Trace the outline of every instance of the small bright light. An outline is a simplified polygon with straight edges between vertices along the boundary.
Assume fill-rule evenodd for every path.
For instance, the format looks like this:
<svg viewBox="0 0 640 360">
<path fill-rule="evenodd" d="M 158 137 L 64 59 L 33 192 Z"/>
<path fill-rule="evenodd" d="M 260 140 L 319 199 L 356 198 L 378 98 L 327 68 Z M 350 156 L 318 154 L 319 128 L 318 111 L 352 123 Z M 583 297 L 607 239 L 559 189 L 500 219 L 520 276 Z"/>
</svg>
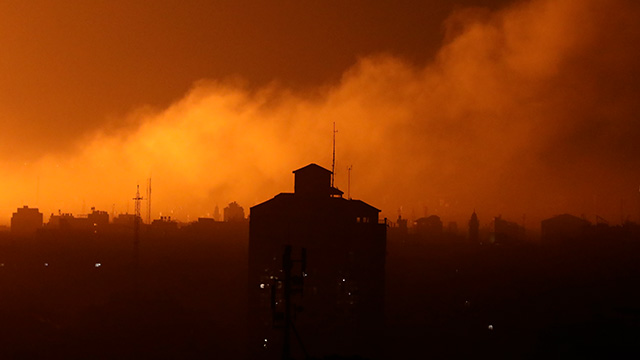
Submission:
<svg viewBox="0 0 640 360">
<path fill-rule="evenodd" d="M 494 329 L 493 326 L 494 325 L 489 325 L 488 327 L 488 331 L 489 329 L 490 331 Z"/>
<path fill-rule="evenodd" d="M 268 338 L 267 340 L 265 337 L 264 342 L 268 342 Z"/>
<path fill-rule="evenodd" d="M 342 281 L 345 282 L 346 280 L 347 279 L 343 278 Z"/>
<path fill-rule="evenodd" d="M 44 266 L 47 267 L 50 265 L 48 263 L 44 263 Z"/>
<path fill-rule="evenodd" d="M 348 295 L 351 296 L 351 292 L 348 292 Z"/>
<path fill-rule="evenodd" d="M 4 263 L 0 263 L 0 267 L 4 267 L 6 265 Z"/>
<path fill-rule="evenodd" d="M 94 265 L 96 268 L 101 267 L 101 263 L 95 263 L 95 265 Z"/>
<path fill-rule="evenodd" d="M 264 289 L 265 288 L 265 284 L 263 283 L 261 283 L 260 286 L 261 289 Z"/>
</svg>

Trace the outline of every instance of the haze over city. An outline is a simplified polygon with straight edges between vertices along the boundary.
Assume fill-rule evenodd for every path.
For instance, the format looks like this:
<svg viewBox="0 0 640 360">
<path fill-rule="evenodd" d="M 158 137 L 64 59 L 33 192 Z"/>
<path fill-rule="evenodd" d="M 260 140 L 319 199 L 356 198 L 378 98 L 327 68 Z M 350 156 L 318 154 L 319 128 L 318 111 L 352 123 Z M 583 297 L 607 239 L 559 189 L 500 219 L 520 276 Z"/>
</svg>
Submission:
<svg viewBox="0 0 640 360">
<path fill-rule="evenodd" d="M 465 220 L 474 209 L 487 218 L 499 215 L 532 221 L 567 212 L 593 219 L 597 214 L 613 223 L 639 217 L 638 70 L 640 27 L 637 22 L 640 6 L 631 0 L 539 1 L 462 1 L 452 4 L 340 2 L 259 4 L 236 2 L 158 2 L 151 7 L 116 1 L 98 4 L 81 2 L 2 2 L 0 44 L 4 50 L 0 70 L 0 109 L 3 159 L 0 185 L 3 189 L 0 222 L 7 224 L 13 210 L 20 205 L 38 206 L 46 215 L 57 211 L 86 213 L 90 207 L 121 213 L 133 211 L 134 187 L 152 176 L 154 185 L 153 217 L 170 214 L 184 221 L 209 214 L 233 200 L 248 208 L 292 184 L 291 170 L 312 162 L 331 166 L 332 126 L 336 122 L 336 185 L 346 192 L 348 166 L 352 166 L 351 195 L 376 205 L 389 218 L 436 213 L 446 219 Z"/>
</svg>

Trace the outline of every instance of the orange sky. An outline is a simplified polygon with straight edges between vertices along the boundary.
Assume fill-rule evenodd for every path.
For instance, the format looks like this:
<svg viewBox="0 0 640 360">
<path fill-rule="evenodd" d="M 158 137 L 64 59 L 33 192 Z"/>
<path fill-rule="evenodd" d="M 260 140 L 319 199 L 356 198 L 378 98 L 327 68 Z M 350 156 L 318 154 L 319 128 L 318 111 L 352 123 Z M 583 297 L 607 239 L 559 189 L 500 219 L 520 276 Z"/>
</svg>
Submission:
<svg viewBox="0 0 640 360">
<path fill-rule="evenodd" d="M 593 218 L 596 212 L 614 223 L 626 216 L 640 217 L 639 112 L 640 7 L 630 0 L 539 0 L 514 3 L 467 1 L 439 6 L 412 2 L 375 3 L 355 1 L 301 3 L 293 1 L 264 5 L 236 2 L 155 2 L 152 8 L 123 2 L 1 2 L 0 10 L 0 120 L 2 163 L 0 223 L 7 223 L 12 211 L 24 204 L 41 207 L 46 219 L 52 211 L 80 213 L 93 206 L 111 212 L 131 211 L 135 185 L 152 175 L 154 183 L 154 216 L 170 214 L 185 221 L 206 215 L 236 199 L 245 209 L 293 187 L 291 171 L 312 162 L 331 167 L 331 122 L 337 122 L 337 185 L 346 191 L 346 167 L 353 164 L 352 195 L 382 209 L 385 215 L 395 219 L 400 208 L 407 217 L 436 213 L 446 221 L 465 221 L 475 207 L 484 223 L 499 214 L 520 222 L 524 214 L 532 222 L 564 211 Z"/>
</svg>

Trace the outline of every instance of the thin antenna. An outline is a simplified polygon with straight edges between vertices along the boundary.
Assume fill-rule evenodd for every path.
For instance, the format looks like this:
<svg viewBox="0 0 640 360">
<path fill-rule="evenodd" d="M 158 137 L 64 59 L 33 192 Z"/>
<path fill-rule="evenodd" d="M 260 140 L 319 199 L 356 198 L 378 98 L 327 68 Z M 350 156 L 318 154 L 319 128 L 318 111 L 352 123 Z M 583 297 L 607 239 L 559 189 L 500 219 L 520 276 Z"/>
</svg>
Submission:
<svg viewBox="0 0 640 360">
<path fill-rule="evenodd" d="M 333 147 L 332 166 L 331 185 L 331 187 L 334 187 L 335 173 L 335 149 L 336 139 L 335 134 L 337 133 L 335 123 L 334 121 L 333 126 Z"/>
<path fill-rule="evenodd" d="M 348 168 L 348 184 L 347 197 L 350 201 L 351 200 L 350 191 L 351 173 L 352 169 L 352 165 L 351 164 Z"/>
</svg>

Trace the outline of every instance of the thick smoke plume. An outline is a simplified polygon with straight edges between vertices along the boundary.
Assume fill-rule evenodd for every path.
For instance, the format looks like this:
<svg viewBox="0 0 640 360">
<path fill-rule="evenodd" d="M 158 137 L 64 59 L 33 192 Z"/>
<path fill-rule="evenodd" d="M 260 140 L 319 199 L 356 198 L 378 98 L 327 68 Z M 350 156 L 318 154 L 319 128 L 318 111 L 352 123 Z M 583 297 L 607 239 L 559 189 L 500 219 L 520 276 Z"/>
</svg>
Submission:
<svg viewBox="0 0 640 360">
<path fill-rule="evenodd" d="M 183 99 L 161 111 L 141 111 L 130 116 L 141 124 L 135 131 L 99 135 L 79 143 L 77 153 L 43 158 L 36 163 L 4 169 L 1 185 L 8 190 L 3 197 L 4 222 L 18 205 L 39 205 L 47 219 L 50 212 L 86 212 L 92 206 L 111 212 L 132 212 L 136 183 L 144 194 L 146 178 L 153 177 L 153 216 L 170 215 L 185 221 L 212 214 L 214 209 L 236 199 L 245 209 L 293 187 L 291 171 L 312 162 L 330 168 L 332 123 L 338 124 L 336 184 L 347 193 L 347 166 L 352 165 L 351 196 L 368 202 L 383 210 L 383 215 L 395 219 L 400 208 L 405 218 L 437 213 L 446 221 L 466 221 L 475 208 L 484 224 L 497 215 L 520 222 L 525 214 L 528 223 L 565 211 L 593 219 L 596 213 L 612 222 L 639 217 L 640 149 L 640 76 L 640 5 L 626 0 L 541 0 L 521 3 L 494 13 L 478 9 L 460 9 L 446 21 L 446 40 L 434 61 L 418 66 L 391 55 L 368 56 L 344 73 L 340 83 L 298 94 L 275 85 L 257 90 L 233 83 L 201 81 Z"/>
</svg>

